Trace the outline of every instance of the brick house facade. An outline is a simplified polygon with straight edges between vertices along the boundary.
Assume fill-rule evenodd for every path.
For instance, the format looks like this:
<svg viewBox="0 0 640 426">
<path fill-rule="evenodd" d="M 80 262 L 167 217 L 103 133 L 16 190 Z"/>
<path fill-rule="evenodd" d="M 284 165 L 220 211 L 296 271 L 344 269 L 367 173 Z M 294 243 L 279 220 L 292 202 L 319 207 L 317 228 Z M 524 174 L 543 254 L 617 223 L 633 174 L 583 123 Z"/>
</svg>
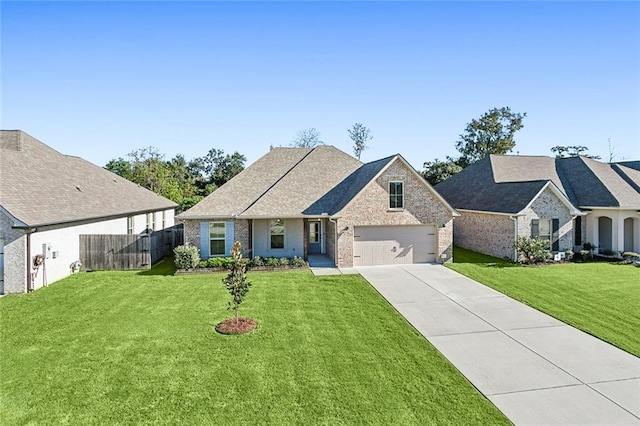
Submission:
<svg viewBox="0 0 640 426">
<path fill-rule="evenodd" d="M 275 148 L 191 209 L 176 218 L 185 222 L 185 241 L 199 247 L 203 258 L 214 256 L 228 256 L 228 248 L 236 241 L 242 242 L 245 256 L 278 257 L 302 257 L 307 259 L 312 252 L 310 247 L 315 244 L 315 254 L 326 256 L 338 267 L 351 267 L 359 256 L 355 252 L 363 247 L 374 250 L 380 256 L 359 260 L 360 264 L 412 263 L 419 262 L 447 262 L 453 257 L 453 218 L 458 213 L 399 155 L 364 164 L 333 147 L 321 146 L 312 149 L 294 148 Z M 275 221 L 281 234 L 282 245 L 270 245 Z M 357 230 L 367 231 L 370 238 L 366 241 L 358 240 Z M 221 231 L 224 227 L 225 251 L 215 238 L 222 239 Z M 271 172 L 279 168 L 284 175 L 277 176 Z"/>
</svg>

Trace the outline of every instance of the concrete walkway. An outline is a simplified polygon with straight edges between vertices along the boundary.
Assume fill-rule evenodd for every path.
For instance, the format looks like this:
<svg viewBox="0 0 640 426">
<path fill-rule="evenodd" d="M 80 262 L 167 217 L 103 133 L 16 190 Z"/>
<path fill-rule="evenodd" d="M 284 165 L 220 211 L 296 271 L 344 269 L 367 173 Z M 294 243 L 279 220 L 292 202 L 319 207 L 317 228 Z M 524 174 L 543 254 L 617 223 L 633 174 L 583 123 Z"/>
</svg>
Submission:
<svg viewBox="0 0 640 426">
<path fill-rule="evenodd" d="M 361 267 L 356 268 L 396 309 L 516 425 L 589 425 L 640 425 L 640 358 L 621 350 L 440 265 L 422 264 L 416 265 Z"/>
</svg>

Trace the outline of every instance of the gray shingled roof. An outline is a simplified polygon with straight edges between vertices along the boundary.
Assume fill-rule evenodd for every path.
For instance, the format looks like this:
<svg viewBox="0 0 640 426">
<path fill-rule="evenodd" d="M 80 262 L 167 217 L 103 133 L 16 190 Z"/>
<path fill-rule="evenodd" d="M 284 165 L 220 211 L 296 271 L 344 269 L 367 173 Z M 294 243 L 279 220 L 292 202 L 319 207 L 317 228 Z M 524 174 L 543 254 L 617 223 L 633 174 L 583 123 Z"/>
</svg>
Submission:
<svg viewBox="0 0 640 426">
<path fill-rule="evenodd" d="M 282 177 L 288 173 L 313 150 L 309 148 L 274 148 L 265 155 L 212 193 L 190 209 L 180 214 L 177 218 L 182 219 L 222 216 L 227 217 L 241 214 L 254 203 L 268 192 Z"/>
<path fill-rule="evenodd" d="M 634 162 L 637 164 L 630 164 L 628 163 L 618 163 L 613 165 L 614 170 L 632 187 L 640 194 L 640 162 Z"/>
<path fill-rule="evenodd" d="M 585 157 L 574 157 L 556 160 L 557 167 L 561 175 L 568 181 L 572 194 L 568 194 L 574 205 L 584 207 L 609 207 L 640 208 L 640 193 L 619 175 L 614 164 L 605 163 Z"/>
<path fill-rule="evenodd" d="M 446 180 L 433 187 L 456 209 L 461 209 L 516 214 L 526 207 L 533 198 L 546 184 L 546 180 L 540 180 L 520 182 L 509 182 L 497 183 L 494 178 L 492 158 L 488 157 L 473 164 Z"/>
<path fill-rule="evenodd" d="M 499 155 L 491 155 L 490 158 L 495 183 L 508 183 L 523 182 L 544 181 L 551 180 L 558 188 L 563 189 L 563 185 L 557 172 L 554 158 L 543 156 L 521 156 Z"/>
<path fill-rule="evenodd" d="M 468 167 L 435 187 L 454 208 L 515 214 L 523 209 L 547 182 L 553 182 L 576 207 L 617 207 L 640 208 L 640 193 L 638 189 L 640 182 L 640 173 L 623 165 L 612 165 L 584 157 L 574 157 L 562 159 L 548 157 L 492 155 Z"/>
<path fill-rule="evenodd" d="M 321 145 L 313 149 L 307 156 L 285 175 L 262 197 L 242 213 L 246 216 L 283 216 L 295 214 L 300 214 L 353 172 L 362 166 L 362 163 L 353 157 L 334 147 Z"/>
<path fill-rule="evenodd" d="M 30 227 L 93 220 L 109 217 L 120 217 L 157 210 L 176 208 L 175 203 L 89 162 L 77 157 L 63 155 L 22 131 L 1 130 L 0 135 L 0 206 L 16 219 Z"/>
<path fill-rule="evenodd" d="M 211 194 L 192 208 L 179 215 L 177 219 L 195 219 L 211 217 L 224 217 L 241 216 L 248 217 L 275 216 L 286 217 L 308 215 L 319 215 L 332 212 L 326 210 L 310 213 L 308 209 L 329 191 L 362 166 L 360 161 L 332 146 L 322 145 L 314 148 L 275 148 Z"/>
</svg>

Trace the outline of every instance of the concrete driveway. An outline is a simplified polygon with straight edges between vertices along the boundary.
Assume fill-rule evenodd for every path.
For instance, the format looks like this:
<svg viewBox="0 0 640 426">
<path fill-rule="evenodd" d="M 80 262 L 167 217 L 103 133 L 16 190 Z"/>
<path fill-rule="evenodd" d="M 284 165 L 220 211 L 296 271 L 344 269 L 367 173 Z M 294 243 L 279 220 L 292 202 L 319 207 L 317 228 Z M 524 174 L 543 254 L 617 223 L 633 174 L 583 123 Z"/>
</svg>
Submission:
<svg viewBox="0 0 640 426">
<path fill-rule="evenodd" d="M 357 267 L 357 271 L 494 404 L 517 425 L 559 425 L 563 424 L 640 425 L 640 358 L 632 355 L 442 266 L 433 264 Z"/>
</svg>

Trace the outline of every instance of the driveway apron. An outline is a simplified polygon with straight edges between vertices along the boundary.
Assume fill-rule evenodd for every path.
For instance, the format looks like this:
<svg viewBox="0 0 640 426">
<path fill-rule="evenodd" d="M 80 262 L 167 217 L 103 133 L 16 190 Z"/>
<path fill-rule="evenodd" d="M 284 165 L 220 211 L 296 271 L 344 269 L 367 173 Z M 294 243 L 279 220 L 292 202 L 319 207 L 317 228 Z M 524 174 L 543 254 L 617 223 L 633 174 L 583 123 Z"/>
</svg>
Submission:
<svg viewBox="0 0 640 426">
<path fill-rule="evenodd" d="M 630 354 L 440 265 L 430 264 L 357 267 L 358 272 L 474 385 L 512 421 L 519 425 L 640 425 L 640 358 Z"/>
</svg>

